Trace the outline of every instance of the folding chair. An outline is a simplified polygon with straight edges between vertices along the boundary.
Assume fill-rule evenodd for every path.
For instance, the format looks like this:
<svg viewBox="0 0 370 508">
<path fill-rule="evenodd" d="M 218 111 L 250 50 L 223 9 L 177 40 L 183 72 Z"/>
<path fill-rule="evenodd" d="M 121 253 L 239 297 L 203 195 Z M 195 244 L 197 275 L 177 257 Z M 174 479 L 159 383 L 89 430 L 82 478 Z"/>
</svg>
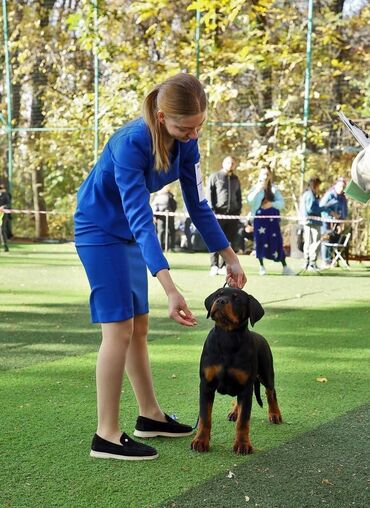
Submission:
<svg viewBox="0 0 370 508">
<path fill-rule="evenodd" d="M 350 269 L 349 265 L 342 255 L 343 252 L 345 252 L 349 242 L 351 236 L 351 232 L 348 233 L 339 237 L 338 242 L 334 243 L 328 242 L 322 242 L 327 247 L 333 249 L 334 256 L 331 263 L 330 268 L 333 268 L 339 262 L 345 269 Z"/>
</svg>

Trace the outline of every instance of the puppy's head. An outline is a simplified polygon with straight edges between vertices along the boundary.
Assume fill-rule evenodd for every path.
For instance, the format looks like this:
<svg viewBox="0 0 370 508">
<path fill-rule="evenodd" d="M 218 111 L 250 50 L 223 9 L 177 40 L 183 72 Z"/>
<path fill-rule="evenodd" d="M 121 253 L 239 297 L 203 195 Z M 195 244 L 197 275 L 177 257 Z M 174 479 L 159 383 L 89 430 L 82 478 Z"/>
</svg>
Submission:
<svg viewBox="0 0 370 508">
<path fill-rule="evenodd" d="M 235 330 L 239 328 L 246 327 L 249 319 L 252 326 L 263 317 L 264 311 L 260 303 L 252 296 L 240 289 L 234 288 L 220 288 L 206 298 L 204 303 L 208 312 L 207 317 L 211 317 L 219 327 L 229 331 Z"/>
</svg>

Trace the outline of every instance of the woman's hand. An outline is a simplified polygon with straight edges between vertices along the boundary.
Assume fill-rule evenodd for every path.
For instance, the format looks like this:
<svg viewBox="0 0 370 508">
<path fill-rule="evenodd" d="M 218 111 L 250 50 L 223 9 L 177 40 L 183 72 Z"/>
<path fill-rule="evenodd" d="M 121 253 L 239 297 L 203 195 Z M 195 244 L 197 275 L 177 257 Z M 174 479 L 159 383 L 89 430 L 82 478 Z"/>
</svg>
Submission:
<svg viewBox="0 0 370 508">
<path fill-rule="evenodd" d="M 168 303 L 169 317 L 180 324 L 184 326 L 193 326 L 197 324 L 197 322 L 187 305 L 185 300 L 181 294 L 177 291 L 168 294 Z"/>
<path fill-rule="evenodd" d="M 246 283 L 247 279 L 245 274 L 239 262 L 230 265 L 226 264 L 226 268 L 227 272 L 226 279 L 228 286 L 242 289 Z"/>
<path fill-rule="evenodd" d="M 161 269 L 156 275 L 159 281 L 163 287 L 168 297 L 168 303 L 169 317 L 180 324 L 186 326 L 193 326 L 197 324 L 196 320 L 189 309 L 184 298 L 177 289 L 167 269 Z"/>
<path fill-rule="evenodd" d="M 230 246 L 220 251 L 220 254 L 223 258 L 225 262 L 226 266 L 227 273 L 226 278 L 226 282 L 230 287 L 234 287 L 242 289 L 246 283 L 247 279 L 243 269 L 240 264 L 239 259 L 233 250 Z"/>
</svg>

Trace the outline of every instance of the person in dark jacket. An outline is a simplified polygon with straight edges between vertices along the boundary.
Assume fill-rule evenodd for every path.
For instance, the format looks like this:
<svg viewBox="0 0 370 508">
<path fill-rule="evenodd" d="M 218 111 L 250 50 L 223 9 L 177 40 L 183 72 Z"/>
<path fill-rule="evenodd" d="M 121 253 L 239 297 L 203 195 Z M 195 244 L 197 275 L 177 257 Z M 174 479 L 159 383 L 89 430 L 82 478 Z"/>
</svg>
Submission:
<svg viewBox="0 0 370 508">
<path fill-rule="evenodd" d="M 6 189 L 5 185 L 2 183 L 0 183 L 0 212 L 3 212 L 3 214 L 1 225 L 0 239 L 3 244 L 4 251 L 7 252 L 9 251 L 8 242 L 8 234 L 9 226 L 8 224 L 10 216 L 9 213 L 4 213 L 3 209 L 10 209 L 10 196 Z"/>
<path fill-rule="evenodd" d="M 172 213 L 176 211 L 177 207 L 176 199 L 170 189 L 170 186 L 166 186 L 156 193 L 153 200 L 152 205 L 157 232 L 157 236 L 163 250 L 167 248 L 173 251 L 175 247 L 175 237 L 176 233 L 175 226 L 175 215 L 165 215 L 166 211 Z M 167 240 L 166 237 L 166 231 L 167 233 Z M 158 212 L 162 212 L 159 215 Z"/>
<path fill-rule="evenodd" d="M 221 170 L 212 174 L 209 178 L 207 188 L 207 198 L 210 206 L 215 213 L 221 215 L 239 216 L 241 212 L 242 202 L 240 182 L 238 176 L 234 173 L 236 162 L 232 156 L 226 156 L 223 161 Z M 218 218 L 218 221 L 230 244 L 235 249 L 238 236 L 239 222 L 239 218 Z M 210 275 L 226 275 L 226 264 L 217 251 L 210 255 Z"/>
</svg>

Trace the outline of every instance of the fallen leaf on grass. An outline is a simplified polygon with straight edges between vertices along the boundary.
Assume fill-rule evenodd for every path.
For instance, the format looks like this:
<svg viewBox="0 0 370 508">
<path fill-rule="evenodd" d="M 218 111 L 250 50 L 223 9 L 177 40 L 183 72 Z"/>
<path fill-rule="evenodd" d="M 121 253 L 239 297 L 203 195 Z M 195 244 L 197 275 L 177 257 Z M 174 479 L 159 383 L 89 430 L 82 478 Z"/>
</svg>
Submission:
<svg viewBox="0 0 370 508">
<path fill-rule="evenodd" d="M 320 376 L 316 378 L 316 381 L 323 383 L 325 383 L 329 380 L 324 376 Z"/>
<path fill-rule="evenodd" d="M 324 485 L 335 485 L 331 482 L 329 482 L 331 481 L 327 479 L 323 479 L 321 483 Z"/>
</svg>

